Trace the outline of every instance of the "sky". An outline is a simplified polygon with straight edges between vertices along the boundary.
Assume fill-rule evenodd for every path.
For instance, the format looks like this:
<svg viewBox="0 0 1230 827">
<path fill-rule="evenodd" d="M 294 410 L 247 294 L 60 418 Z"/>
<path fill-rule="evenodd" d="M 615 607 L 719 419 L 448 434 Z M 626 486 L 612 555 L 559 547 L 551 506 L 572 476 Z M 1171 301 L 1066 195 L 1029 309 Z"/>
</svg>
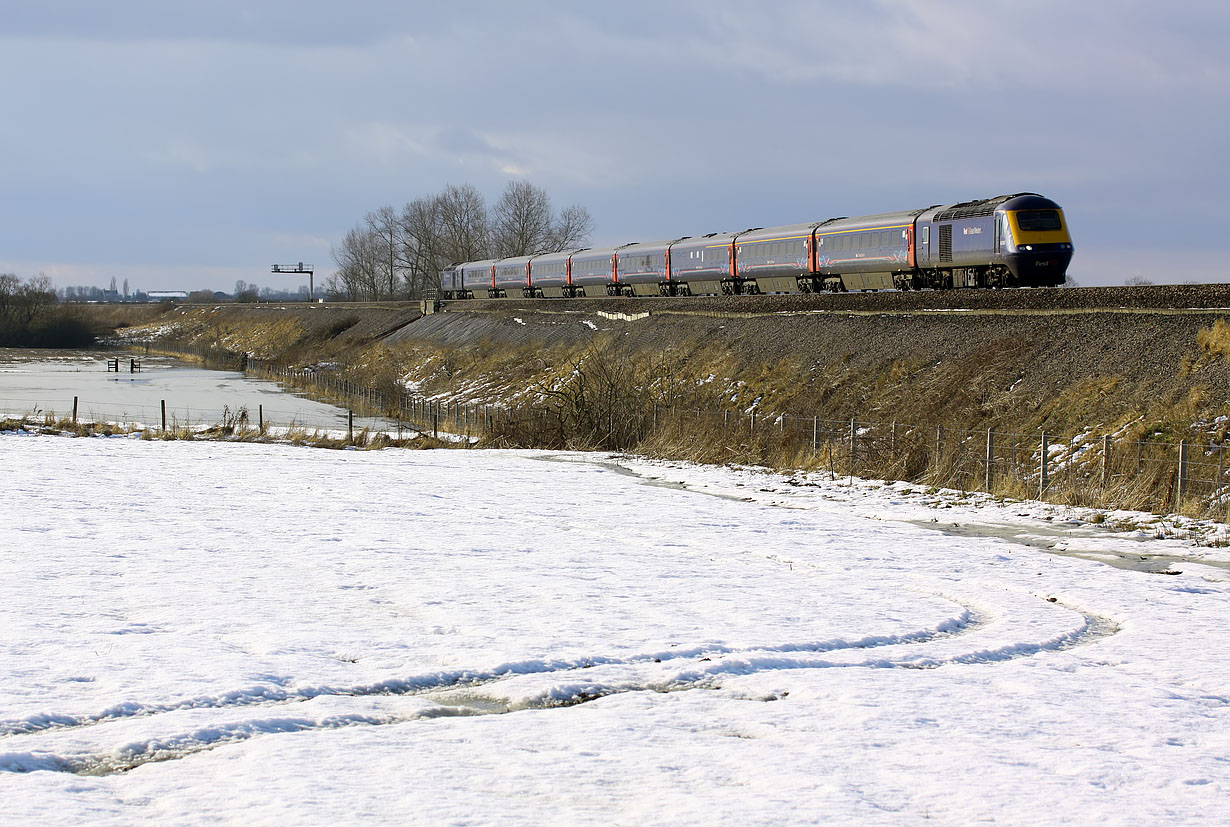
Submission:
<svg viewBox="0 0 1230 827">
<path fill-rule="evenodd" d="M 272 275 L 270 264 L 314 263 L 320 284 L 333 268 L 330 250 L 369 211 L 470 182 L 494 201 L 510 179 L 523 178 L 548 190 L 556 207 L 578 202 L 595 218 L 594 246 L 921 207 L 1028 190 L 1048 195 L 1065 208 L 1077 251 L 1069 272 L 1080 284 L 1115 284 L 1133 276 L 1159 281 L 1229 281 L 1215 199 L 1230 183 L 1224 152 L 1230 84 L 1230 7 L 1212 2 L 1031 3 L 901 0 L 858 3 L 708 0 L 608 4 L 279 0 L 142 1 L 0 0 L 0 272 L 49 275 L 58 286 L 128 280 L 134 289 L 231 289 L 236 281 L 294 289 L 294 277 Z"/>
</svg>

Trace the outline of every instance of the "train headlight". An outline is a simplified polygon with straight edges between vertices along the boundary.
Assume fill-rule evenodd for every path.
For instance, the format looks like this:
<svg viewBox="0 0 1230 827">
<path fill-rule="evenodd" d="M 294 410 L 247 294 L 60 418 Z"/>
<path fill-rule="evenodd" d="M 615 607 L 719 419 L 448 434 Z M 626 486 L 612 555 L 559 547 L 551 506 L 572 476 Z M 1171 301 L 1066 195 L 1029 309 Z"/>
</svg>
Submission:
<svg viewBox="0 0 1230 827">
<path fill-rule="evenodd" d="M 1032 245 L 1026 245 L 1022 248 L 1026 251 L 1032 251 Z"/>
</svg>

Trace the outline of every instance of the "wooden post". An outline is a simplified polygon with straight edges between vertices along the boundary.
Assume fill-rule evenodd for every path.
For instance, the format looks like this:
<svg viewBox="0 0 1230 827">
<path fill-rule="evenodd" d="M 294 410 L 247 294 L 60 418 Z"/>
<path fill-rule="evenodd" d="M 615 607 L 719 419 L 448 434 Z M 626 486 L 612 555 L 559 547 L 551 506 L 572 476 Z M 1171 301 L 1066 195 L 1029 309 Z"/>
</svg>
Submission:
<svg viewBox="0 0 1230 827">
<path fill-rule="evenodd" d="M 1221 477 L 1225 472 L 1223 468 L 1221 468 L 1221 449 L 1223 445 L 1218 444 L 1218 483 L 1213 492 L 1220 496 L 1221 490 Z M 74 400 L 74 410 L 76 410 L 76 403 Z"/>
<path fill-rule="evenodd" d="M 163 434 L 167 431 L 166 416 L 166 404 L 165 400 L 161 400 L 160 404 L 161 406 L 161 422 Z"/>
<path fill-rule="evenodd" d="M 897 448 L 897 423 L 894 419 L 891 426 L 890 437 L 890 454 L 895 461 Z"/>
<path fill-rule="evenodd" d="M 1177 489 L 1177 505 L 1181 506 L 1187 493 L 1188 457 L 1188 449 L 1187 442 L 1184 440 L 1179 443 L 1179 459 Z"/>
<path fill-rule="evenodd" d="M 851 418 L 849 428 L 849 451 L 851 471 L 852 476 L 853 471 L 856 461 L 856 440 L 857 436 L 856 419 Z"/>
<path fill-rule="evenodd" d="M 74 396 L 73 400 L 72 417 L 72 421 L 75 425 L 77 421 L 78 407 L 78 397 Z"/>
<path fill-rule="evenodd" d="M 1102 458 L 1102 485 L 1104 489 L 1108 486 L 1110 475 L 1110 435 L 1104 435 L 1102 442 L 1103 455 Z"/>
<path fill-rule="evenodd" d="M 986 436 L 986 454 L 985 487 L 987 492 L 991 492 L 994 479 L 994 432 L 992 428 L 988 428 Z"/>
<path fill-rule="evenodd" d="M 263 434 L 264 430 L 263 415 L 263 404 L 258 404 L 258 432 Z"/>
<path fill-rule="evenodd" d="M 942 455 L 943 439 L 943 435 L 944 429 L 942 425 L 938 425 L 936 431 L 936 435 L 934 455 L 932 463 L 937 474 L 940 466 L 940 459 Z"/>
<path fill-rule="evenodd" d="M 432 419 L 433 437 L 438 439 L 439 431 L 439 406 L 437 402 L 432 405 Z"/>
<path fill-rule="evenodd" d="M 755 424 L 755 411 L 751 411 L 750 418 L 749 431 L 754 430 Z"/>
<path fill-rule="evenodd" d="M 354 414 L 353 409 L 348 409 L 348 442 L 353 442 L 353 424 Z"/>
<path fill-rule="evenodd" d="M 1040 474 L 1039 495 L 1039 499 L 1043 498 L 1049 485 L 1048 472 L 1049 446 L 1049 440 L 1046 432 L 1042 430 L 1041 439 Z"/>
<path fill-rule="evenodd" d="M 817 454 L 818 446 L 818 416 L 813 416 L 813 423 L 812 446 L 813 457 Z"/>
</svg>

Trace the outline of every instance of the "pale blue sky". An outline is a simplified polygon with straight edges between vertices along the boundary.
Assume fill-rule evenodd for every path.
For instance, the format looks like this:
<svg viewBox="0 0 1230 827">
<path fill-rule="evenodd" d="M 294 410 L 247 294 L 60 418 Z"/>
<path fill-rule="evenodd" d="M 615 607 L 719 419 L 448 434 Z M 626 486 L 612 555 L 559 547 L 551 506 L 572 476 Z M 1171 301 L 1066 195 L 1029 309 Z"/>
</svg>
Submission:
<svg viewBox="0 0 1230 827">
<path fill-rule="evenodd" d="M 268 273 L 270 263 L 302 260 L 331 268 L 329 248 L 369 210 L 469 181 L 494 199 L 513 175 L 548 189 L 557 204 L 584 203 L 596 221 L 595 243 L 615 243 L 917 207 L 1019 191 L 1040 191 L 1065 207 L 1078 250 L 1070 271 L 1082 284 L 1115 283 L 1135 274 L 1159 281 L 1228 280 L 1218 200 L 1230 183 L 1225 153 L 1230 82 L 1230 11 L 1221 2 L 957 2 L 626 2 L 601 8 L 548 2 L 421 4 L 376 0 L 275 2 L 131 0 L 26 3 L 0 0 L 0 271 L 50 274 L 58 285 L 128 280 L 142 289 L 230 289 L 236 280 L 294 287 Z"/>
</svg>

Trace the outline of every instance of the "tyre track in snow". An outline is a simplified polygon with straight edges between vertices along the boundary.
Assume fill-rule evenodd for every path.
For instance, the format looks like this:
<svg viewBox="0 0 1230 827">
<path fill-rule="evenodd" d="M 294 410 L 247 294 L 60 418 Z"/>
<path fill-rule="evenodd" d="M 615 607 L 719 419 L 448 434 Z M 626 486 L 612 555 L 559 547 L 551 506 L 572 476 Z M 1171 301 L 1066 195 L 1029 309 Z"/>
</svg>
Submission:
<svg viewBox="0 0 1230 827">
<path fill-rule="evenodd" d="M 221 709 L 299 703 L 330 696 L 353 697 L 418 695 L 449 689 L 479 687 L 517 676 L 559 674 L 601 666 L 622 666 L 692 659 L 698 660 L 754 652 L 779 653 L 811 653 L 866 649 L 896 645 L 916 645 L 977 630 L 987 623 L 985 616 L 980 610 L 954 600 L 963 608 L 957 615 L 938 624 L 936 628 L 895 635 L 875 635 L 849 640 L 839 639 L 808 643 L 769 644 L 745 647 L 710 645 L 670 649 L 627 657 L 594 656 L 576 659 L 549 659 L 512 662 L 487 670 L 460 670 L 346 686 L 310 686 L 291 689 L 275 686 L 256 686 L 215 695 L 205 695 L 162 703 L 123 702 L 96 713 L 83 715 L 43 713 L 20 719 L 0 720 L 0 740 L 22 735 L 78 729 L 115 721 L 197 709 Z"/>
<path fill-rule="evenodd" d="M 976 609 L 966 608 L 959 618 L 930 631 L 896 636 L 878 636 L 850 641 L 756 647 L 701 647 L 629 658 L 596 658 L 564 664 L 558 661 L 524 662 L 482 674 L 471 672 L 400 679 L 351 687 L 319 687 L 296 690 L 270 690 L 263 687 L 158 705 L 123 704 L 94 716 L 46 716 L 3 723 L 5 736 L 54 732 L 179 710 L 220 709 L 299 702 L 330 696 L 418 695 L 432 705 L 409 714 L 340 714 L 323 717 L 281 716 L 203 726 L 180 734 L 132 742 L 116 750 L 62 754 L 38 750 L 0 753 L 0 772 L 48 771 L 91 776 L 123 774 L 146 764 L 176 760 L 260 736 L 359 727 L 379 727 L 444 718 L 515 713 L 528 710 L 562 709 L 617 695 L 638 692 L 668 693 L 693 690 L 720 690 L 722 679 L 780 670 L 839 668 L 890 669 L 932 669 L 963 664 L 996 664 L 1093 643 L 1119 631 L 1115 622 L 1072 606 L 1037 597 L 1048 604 L 1080 614 L 1081 625 L 1041 642 L 1020 642 L 967 650 L 944 657 L 910 653 L 845 662 L 818 656 L 897 646 L 912 648 L 936 641 L 960 638 L 992 622 Z M 495 692 L 503 682 L 519 678 L 585 676 L 591 668 L 656 666 L 673 660 L 686 667 L 657 680 L 621 681 L 583 680 L 550 687 L 531 699 L 513 702 Z"/>
</svg>

